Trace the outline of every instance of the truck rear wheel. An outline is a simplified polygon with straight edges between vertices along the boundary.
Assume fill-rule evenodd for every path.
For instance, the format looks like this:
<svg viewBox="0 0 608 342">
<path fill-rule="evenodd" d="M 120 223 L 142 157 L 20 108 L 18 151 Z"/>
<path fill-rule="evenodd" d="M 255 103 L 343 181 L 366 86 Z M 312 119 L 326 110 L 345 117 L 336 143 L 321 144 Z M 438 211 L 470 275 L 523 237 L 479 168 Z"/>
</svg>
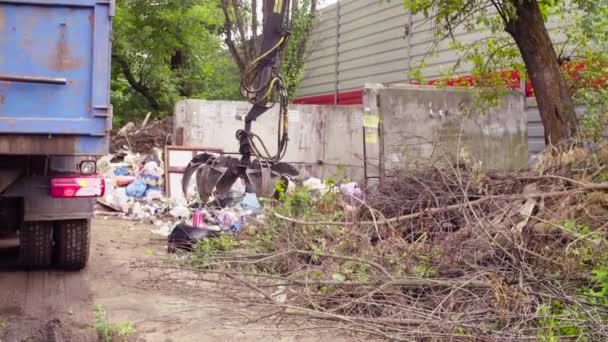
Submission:
<svg viewBox="0 0 608 342">
<path fill-rule="evenodd" d="M 59 269 L 71 271 L 77 271 L 85 268 L 89 259 L 90 241 L 90 220 L 72 220 L 70 221 L 61 221 L 56 224 L 55 231 L 55 264 Z"/>
<path fill-rule="evenodd" d="M 49 268 L 52 262 L 53 242 L 53 227 L 52 223 L 46 222 L 24 222 L 19 232 L 20 248 L 20 262 L 23 267 L 29 270 Z"/>
</svg>

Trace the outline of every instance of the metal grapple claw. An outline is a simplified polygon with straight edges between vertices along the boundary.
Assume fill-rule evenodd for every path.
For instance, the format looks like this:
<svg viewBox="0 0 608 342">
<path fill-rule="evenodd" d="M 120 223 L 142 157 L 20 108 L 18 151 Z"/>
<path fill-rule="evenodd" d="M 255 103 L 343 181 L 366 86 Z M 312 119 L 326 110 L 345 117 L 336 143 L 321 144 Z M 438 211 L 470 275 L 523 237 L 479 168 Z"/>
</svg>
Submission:
<svg viewBox="0 0 608 342">
<path fill-rule="evenodd" d="M 256 193 L 257 197 L 268 198 L 274 196 L 276 190 L 276 186 L 279 181 L 287 182 L 290 177 L 298 176 L 299 172 L 293 166 L 287 163 L 273 163 L 265 161 L 255 160 L 248 165 L 242 165 L 240 160 L 233 157 L 225 156 L 218 157 L 207 154 L 202 154 L 194 158 L 186 168 L 182 182 L 183 191 L 187 196 L 187 189 L 191 178 L 196 172 L 196 183 L 200 197 L 203 202 L 207 202 L 212 194 L 221 196 L 229 192 L 236 181 L 240 178 L 244 181 L 247 191 Z"/>
</svg>

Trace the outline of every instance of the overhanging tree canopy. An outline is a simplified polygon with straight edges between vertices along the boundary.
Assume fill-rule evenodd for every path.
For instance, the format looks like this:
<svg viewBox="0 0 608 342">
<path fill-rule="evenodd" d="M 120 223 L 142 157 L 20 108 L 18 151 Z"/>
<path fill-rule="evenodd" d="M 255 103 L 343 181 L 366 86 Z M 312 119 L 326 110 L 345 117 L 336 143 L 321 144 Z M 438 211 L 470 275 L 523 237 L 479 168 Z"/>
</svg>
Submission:
<svg viewBox="0 0 608 342">
<path fill-rule="evenodd" d="M 463 25 L 469 30 L 483 28 L 489 30 L 491 34 L 484 46 L 465 46 L 455 40 L 453 46 L 462 49 L 473 64 L 477 74 L 486 74 L 498 71 L 491 66 L 504 65 L 504 59 L 509 59 L 511 64 L 517 64 L 520 57 L 523 62 L 522 69 L 526 70 L 533 85 L 545 131 L 545 140 L 548 145 L 565 145 L 573 139 L 578 132 L 578 127 L 573 96 L 579 92 L 573 92 L 561 68 L 561 62 L 568 59 L 558 54 L 546 27 L 546 20 L 554 15 L 566 19 L 563 30 L 579 47 L 568 52 L 598 61 L 606 60 L 601 45 L 605 44 L 608 0 L 544 0 L 404 0 L 405 8 L 415 13 L 421 13 L 437 22 L 437 37 L 454 39 L 453 31 L 459 26 Z M 594 71 L 604 72 L 599 62 L 600 69 Z M 501 36 L 501 32 L 509 34 Z M 567 51 L 563 47 L 561 52 Z"/>
</svg>

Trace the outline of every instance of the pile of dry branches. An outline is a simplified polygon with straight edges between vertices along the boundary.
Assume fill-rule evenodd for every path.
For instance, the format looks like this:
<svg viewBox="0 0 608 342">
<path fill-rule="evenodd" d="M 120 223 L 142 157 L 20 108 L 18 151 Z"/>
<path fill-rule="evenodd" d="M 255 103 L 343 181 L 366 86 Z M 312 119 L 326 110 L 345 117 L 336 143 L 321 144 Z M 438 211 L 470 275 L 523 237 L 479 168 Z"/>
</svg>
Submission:
<svg viewBox="0 0 608 342">
<path fill-rule="evenodd" d="M 538 172 L 513 174 L 473 172 L 466 165 L 401 172 L 370 191 L 354 213 L 338 196 L 331 193 L 314 202 L 305 192 L 296 192 L 268 211 L 266 223 L 249 229 L 235 245 L 209 240 L 201 244 L 197 253 L 178 266 L 161 262 L 153 266 L 166 271 L 163 278 L 190 291 L 215 292 L 262 309 L 256 320 L 300 316 L 316 320 L 337 322 L 334 328 L 395 340 L 409 340 L 413 338 L 510 339 L 515 340 L 580 335 L 592 340 L 606 340 L 608 336 L 608 301 L 594 294 L 604 286 L 608 292 L 608 275 L 605 284 L 594 274 L 608 263 L 608 185 L 605 181 L 607 160 L 587 155 L 582 159 Z M 218 287 L 202 285 L 212 283 Z"/>
<path fill-rule="evenodd" d="M 160 120 L 155 120 L 149 123 L 138 126 L 131 122 L 125 126 L 112 132 L 111 138 L 110 151 L 113 153 L 126 150 L 136 153 L 149 153 L 155 147 L 162 148 L 171 143 L 172 131 L 172 118 L 168 118 Z"/>
</svg>

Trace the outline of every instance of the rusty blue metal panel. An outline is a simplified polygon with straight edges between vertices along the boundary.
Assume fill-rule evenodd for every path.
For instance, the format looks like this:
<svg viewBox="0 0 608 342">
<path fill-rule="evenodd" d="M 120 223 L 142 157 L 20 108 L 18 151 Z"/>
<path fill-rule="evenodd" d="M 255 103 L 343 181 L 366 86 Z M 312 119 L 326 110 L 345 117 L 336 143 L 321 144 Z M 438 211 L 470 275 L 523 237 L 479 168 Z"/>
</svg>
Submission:
<svg viewBox="0 0 608 342">
<path fill-rule="evenodd" d="M 44 135 L 51 139 L 55 136 L 72 137 L 73 145 L 64 154 L 104 154 L 108 144 L 107 137 L 111 123 L 111 108 L 109 100 L 110 68 L 110 43 L 111 19 L 114 10 L 112 0 L 0 0 L 0 140 L 6 135 Z"/>
</svg>

